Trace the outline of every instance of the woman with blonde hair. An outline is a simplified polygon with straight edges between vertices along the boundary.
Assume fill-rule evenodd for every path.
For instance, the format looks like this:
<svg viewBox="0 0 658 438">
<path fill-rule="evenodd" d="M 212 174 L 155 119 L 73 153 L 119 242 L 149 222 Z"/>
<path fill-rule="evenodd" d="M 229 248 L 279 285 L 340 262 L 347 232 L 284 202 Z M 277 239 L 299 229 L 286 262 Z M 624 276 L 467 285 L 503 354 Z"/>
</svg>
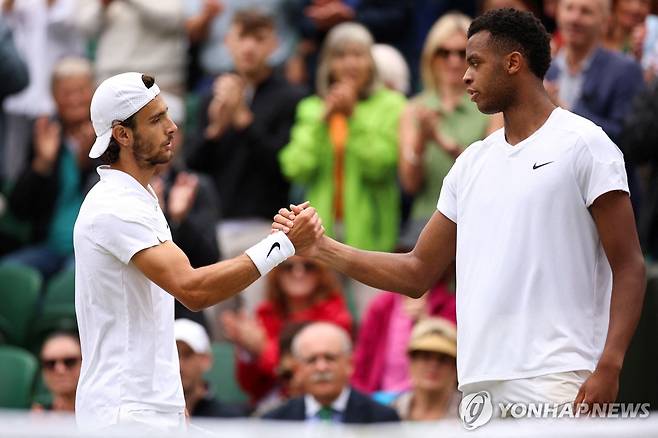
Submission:
<svg viewBox="0 0 658 438">
<path fill-rule="evenodd" d="M 286 328 L 299 323 L 321 321 L 333 322 L 351 333 L 352 327 L 352 320 L 335 274 L 320 264 L 310 259 L 293 256 L 271 271 L 267 278 L 267 298 L 257 307 L 255 320 L 243 313 L 223 312 L 222 319 L 227 337 L 236 344 L 237 377 L 242 389 L 249 394 L 254 405 L 270 392 L 277 382 L 277 368 L 280 359 L 279 338 Z"/>
<path fill-rule="evenodd" d="M 401 94 L 387 89 L 381 85 L 371 50 L 374 39 L 365 27 L 356 23 L 342 23 L 331 30 L 325 40 L 320 56 L 316 80 L 317 94 L 301 101 L 297 109 L 297 118 L 292 130 L 290 143 L 279 153 L 282 173 L 293 182 L 305 189 L 306 197 L 317 210 L 329 235 L 343 242 L 363 249 L 389 251 L 393 249 L 397 240 L 399 221 L 399 192 L 396 180 L 398 153 L 398 123 L 405 99 Z"/>
<path fill-rule="evenodd" d="M 475 104 L 470 101 L 462 79 L 467 67 L 465 56 L 468 30 L 471 20 L 461 13 L 449 13 L 440 18 L 432 27 L 426 39 L 421 58 L 421 75 L 423 90 L 408 103 L 402 116 L 400 128 L 400 179 L 403 190 L 414 197 L 407 233 L 416 236 L 434 212 L 443 181 L 457 156 L 470 144 L 481 139 L 502 125 L 502 117 L 489 117 L 479 112 Z"/>
</svg>

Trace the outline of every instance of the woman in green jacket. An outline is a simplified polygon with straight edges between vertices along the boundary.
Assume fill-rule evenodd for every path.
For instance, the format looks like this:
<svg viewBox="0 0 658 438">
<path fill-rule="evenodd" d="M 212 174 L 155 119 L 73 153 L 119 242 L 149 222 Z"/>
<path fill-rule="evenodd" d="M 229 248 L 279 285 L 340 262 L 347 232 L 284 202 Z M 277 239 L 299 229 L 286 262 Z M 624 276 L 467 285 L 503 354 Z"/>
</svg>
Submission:
<svg viewBox="0 0 658 438">
<path fill-rule="evenodd" d="M 405 99 L 401 94 L 384 89 L 380 84 L 371 52 L 373 40 L 367 28 L 355 23 L 344 23 L 332 29 L 326 39 L 321 53 L 317 76 L 317 95 L 306 98 L 298 104 L 296 121 L 291 133 L 291 142 L 280 152 L 280 163 L 285 176 L 305 189 L 306 197 L 318 211 L 328 234 L 350 245 L 364 249 L 386 251 L 394 249 L 397 240 L 400 214 L 400 196 L 396 178 L 398 157 L 398 126 Z"/>
</svg>

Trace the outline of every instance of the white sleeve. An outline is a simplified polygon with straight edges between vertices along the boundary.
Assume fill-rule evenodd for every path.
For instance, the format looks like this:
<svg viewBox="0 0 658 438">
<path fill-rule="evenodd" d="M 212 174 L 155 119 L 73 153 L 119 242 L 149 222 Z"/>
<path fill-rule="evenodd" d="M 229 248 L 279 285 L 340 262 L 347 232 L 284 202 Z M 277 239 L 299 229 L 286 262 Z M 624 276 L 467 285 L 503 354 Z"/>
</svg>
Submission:
<svg viewBox="0 0 658 438">
<path fill-rule="evenodd" d="M 443 181 L 437 205 L 437 209 L 450 220 L 456 223 L 458 218 L 457 197 L 457 188 L 459 168 L 463 167 L 459 165 L 459 159 L 458 159 L 447 174 Z"/>
<path fill-rule="evenodd" d="M 137 218 L 123 218 L 113 214 L 101 214 L 95 218 L 92 228 L 95 238 L 99 245 L 125 264 L 129 263 L 134 254 L 144 249 L 159 245 L 161 242 L 155 230 L 145 221 L 141 221 Z"/>
<path fill-rule="evenodd" d="M 618 148 L 602 130 L 598 127 L 583 138 L 582 142 L 575 148 L 574 172 L 585 206 L 589 208 L 598 197 L 608 192 L 620 190 L 629 193 L 626 171 L 622 152 Z"/>
</svg>

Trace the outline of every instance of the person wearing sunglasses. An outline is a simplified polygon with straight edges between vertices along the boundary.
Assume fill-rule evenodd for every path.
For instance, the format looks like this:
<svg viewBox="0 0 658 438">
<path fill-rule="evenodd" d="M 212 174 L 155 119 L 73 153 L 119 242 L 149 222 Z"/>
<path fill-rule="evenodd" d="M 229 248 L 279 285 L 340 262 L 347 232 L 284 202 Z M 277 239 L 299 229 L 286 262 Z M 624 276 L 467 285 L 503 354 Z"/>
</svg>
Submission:
<svg viewBox="0 0 658 438">
<path fill-rule="evenodd" d="M 467 32 L 471 19 L 461 13 L 449 13 L 440 18 L 432 27 L 426 39 L 421 60 L 421 75 L 423 87 L 420 93 L 410 100 L 403 113 L 400 126 L 400 148 L 399 173 L 401 185 L 405 195 L 413 198 L 409 220 L 400 239 L 414 240 L 436 209 L 436 194 L 440 192 L 442 182 L 459 154 L 470 144 L 485 137 L 503 124 L 500 117 L 491 117 L 479 112 L 475 104 L 470 101 L 462 78 L 467 69 L 466 56 Z"/>
<path fill-rule="evenodd" d="M 335 274 L 316 262 L 297 256 L 293 256 L 274 269 L 267 277 L 266 299 L 257 307 L 255 319 L 244 312 L 239 313 L 226 311 L 221 316 L 227 337 L 236 344 L 237 378 L 243 390 L 249 394 L 254 405 L 258 404 L 277 384 L 277 366 L 280 362 L 279 339 L 285 327 L 294 323 L 322 321 L 334 323 L 350 333 L 352 329 L 352 319 Z"/>
<path fill-rule="evenodd" d="M 81 353 L 80 342 L 77 334 L 66 332 L 57 332 L 48 336 L 44 342 L 40 352 L 40 358 L 43 380 L 46 387 L 52 396 L 52 402 L 48 404 L 36 404 L 32 407 L 34 411 L 61 411 L 74 412 L 76 391 L 81 367 Z"/>
</svg>

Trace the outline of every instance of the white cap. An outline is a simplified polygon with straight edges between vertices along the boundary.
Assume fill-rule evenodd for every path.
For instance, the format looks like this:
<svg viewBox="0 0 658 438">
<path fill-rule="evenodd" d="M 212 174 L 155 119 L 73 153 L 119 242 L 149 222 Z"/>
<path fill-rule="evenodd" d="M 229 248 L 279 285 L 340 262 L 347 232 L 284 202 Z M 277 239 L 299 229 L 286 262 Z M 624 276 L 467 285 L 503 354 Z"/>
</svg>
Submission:
<svg viewBox="0 0 658 438">
<path fill-rule="evenodd" d="M 148 89 L 142 80 L 142 73 L 130 72 L 116 75 L 107 79 L 100 84 L 93 95 L 90 109 L 92 122 L 97 138 L 89 153 L 89 158 L 98 158 L 104 153 L 108 146 L 112 132 L 112 122 L 117 121 L 123 121 L 133 115 L 155 98 L 159 94 L 160 90 L 156 83 Z"/>
<path fill-rule="evenodd" d="M 182 318 L 180 319 L 176 319 L 174 323 L 174 328 L 175 340 L 184 342 L 190 346 L 195 353 L 199 354 L 210 353 L 210 340 L 203 326 L 191 320 Z"/>
</svg>

